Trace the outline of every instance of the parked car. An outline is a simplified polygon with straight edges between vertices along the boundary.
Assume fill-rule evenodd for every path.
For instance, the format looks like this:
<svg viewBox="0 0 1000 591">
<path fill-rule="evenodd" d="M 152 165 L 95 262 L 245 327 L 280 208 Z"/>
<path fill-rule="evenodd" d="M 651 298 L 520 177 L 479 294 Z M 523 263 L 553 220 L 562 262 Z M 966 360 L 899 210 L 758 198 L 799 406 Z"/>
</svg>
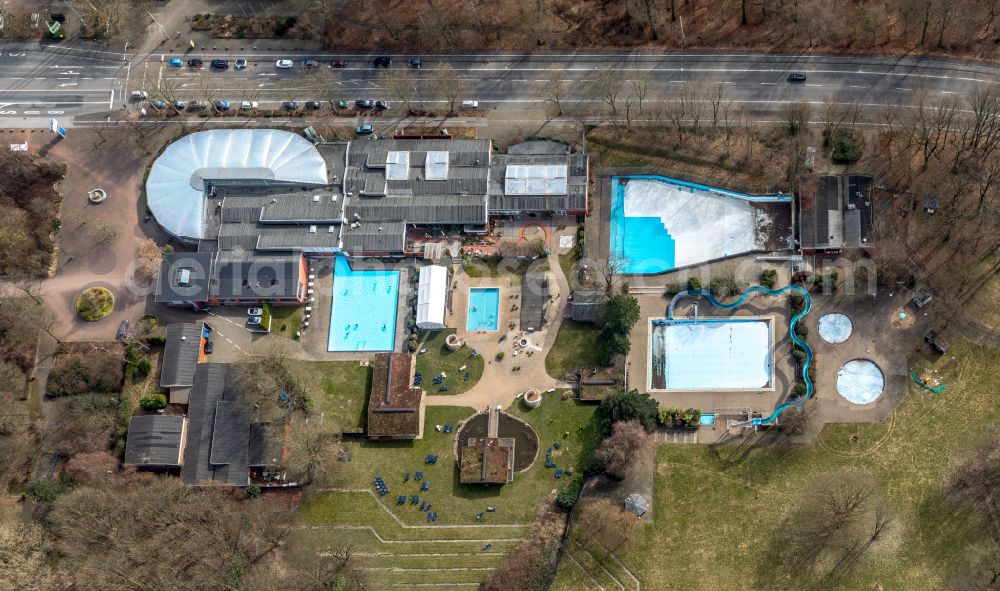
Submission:
<svg viewBox="0 0 1000 591">
<path fill-rule="evenodd" d="M 374 130 L 373 126 L 370 124 L 364 124 L 356 128 L 356 135 L 368 135 L 373 134 Z"/>
<path fill-rule="evenodd" d="M 347 109 L 349 104 L 345 101 L 341 100 L 336 103 L 336 108 L 339 109 Z"/>
<path fill-rule="evenodd" d="M 263 312 L 263 309 L 258 307 L 252 307 L 247 310 L 247 315 L 250 316 L 262 316 Z"/>
<path fill-rule="evenodd" d="M 474 100 L 466 100 L 461 102 L 461 109 L 477 109 L 479 106 L 478 101 Z"/>
<path fill-rule="evenodd" d="M 204 348 L 204 352 L 207 354 L 212 354 L 213 352 L 213 345 L 211 341 L 207 340 L 206 340 Z"/>
<path fill-rule="evenodd" d="M 161 110 L 167 107 L 167 103 L 164 101 L 160 99 L 156 99 L 151 102 L 151 105 L 155 108 L 159 110 Z"/>
<path fill-rule="evenodd" d="M 375 105 L 375 109 L 380 110 L 385 110 L 389 109 L 389 104 L 388 102 L 379 100 L 381 101 L 376 101 Z"/>
<path fill-rule="evenodd" d="M 116 339 L 119 341 L 124 341 L 128 336 L 129 319 L 125 319 L 121 321 L 116 334 Z"/>
<path fill-rule="evenodd" d="M 194 59 L 190 59 L 187 63 L 189 67 L 201 67 L 203 64 L 203 60 L 195 58 Z"/>
<path fill-rule="evenodd" d="M 226 111 L 230 110 L 231 106 L 229 102 L 224 100 L 218 100 L 213 102 L 213 106 L 218 110 L 222 111 Z"/>
<path fill-rule="evenodd" d="M 308 68 L 314 68 L 318 67 L 319 63 L 317 60 L 311 59 L 306 59 L 302 61 L 302 63 L 303 67 Z"/>
<path fill-rule="evenodd" d="M 227 60 L 223 59 L 213 59 L 210 64 L 211 69 L 225 70 L 229 68 L 229 64 Z"/>
<path fill-rule="evenodd" d="M 247 66 L 247 60 L 242 58 L 236 60 L 234 65 L 236 70 L 241 70 L 246 68 Z"/>
<path fill-rule="evenodd" d="M 247 324 L 252 325 L 260 325 L 262 320 L 262 316 L 252 316 L 247 319 Z"/>
<path fill-rule="evenodd" d="M 181 100 L 176 100 L 173 104 L 174 108 L 179 111 L 184 110 L 187 106 L 185 102 Z"/>
<path fill-rule="evenodd" d="M 52 21 L 61 23 L 65 23 L 66 19 L 65 15 L 62 13 L 52 13 L 51 12 L 50 17 Z"/>
<path fill-rule="evenodd" d="M 307 101 L 304 106 L 308 109 L 314 109 L 312 110 L 320 109 L 322 105 L 320 101 Z"/>
<path fill-rule="evenodd" d="M 359 109 L 372 109 L 375 107 L 375 103 L 370 100 L 355 100 L 355 107 Z"/>
<path fill-rule="evenodd" d="M 422 68 L 422 59 L 418 57 L 414 57 L 409 60 L 409 65 L 411 68 L 418 69 Z"/>
<path fill-rule="evenodd" d="M 294 65 L 293 61 L 288 59 L 281 59 L 276 61 L 275 66 L 280 69 L 291 69 Z"/>
<path fill-rule="evenodd" d="M 289 111 L 297 110 L 300 108 L 300 104 L 296 101 L 286 101 L 282 103 L 282 108 Z"/>
<path fill-rule="evenodd" d="M 205 104 L 201 102 L 197 101 L 192 101 L 188 104 L 187 109 L 189 111 L 197 111 L 205 108 Z"/>
<path fill-rule="evenodd" d="M 334 60 L 331 65 L 334 68 L 345 68 L 347 64 L 346 65 L 346 61 L 337 59 L 339 60 Z"/>
<path fill-rule="evenodd" d="M 248 110 L 257 110 L 259 105 L 257 101 L 242 101 L 240 105 L 240 109 L 245 111 Z"/>
<path fill-rule="evenodd" d="M 179 58 L 173 58 L 168 62 L 171 66 L 179 68 L 183 66 L 184 62 Z"/>
<path fill-rule="evenodd" d="M 141 90 L 136 90 L 131 92 L 130 96 L 132 101 L 138 101 L 143 100 L 148 98 L 148 92 Z"/>
<path fill-rule="evenodd" d="M 391 64 L 391 57 L 385 56 L 376 57 L 373 61 L 373 66 L 376 68 L 389 68 Z"/>
<path fill-rule="evenodd" d="M 788 75 L 787 81 L 792 83 L 801 82 L 805 82 L 807 78 L 805 73 L 792 73 Z"/>
</svg>

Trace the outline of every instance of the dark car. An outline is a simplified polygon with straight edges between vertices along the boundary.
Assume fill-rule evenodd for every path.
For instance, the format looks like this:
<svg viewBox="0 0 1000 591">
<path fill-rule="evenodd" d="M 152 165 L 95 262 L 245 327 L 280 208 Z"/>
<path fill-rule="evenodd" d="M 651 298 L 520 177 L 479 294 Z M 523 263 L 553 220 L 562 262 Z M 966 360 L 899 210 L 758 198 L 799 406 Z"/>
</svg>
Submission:
<svg viewBox="0 0 1000 591">
<path fill-rule="evenodd" d="M 341 60 L 337 59 L 339 60 L 334 60 L 331 65 L 334 68 L 345 68 L 347 64 L 344 60 Z"/>
<path fill-rule="evenodd" d="M 129 319 L 123 319 L 120 324 L 115 338 L 119 341 L 125 341 L 128 336 Z"/>
<path fill-rule="evenodd" d="M 305 104 L 305 108 L 310 109 L 320 109 L 322 105 L 320 101 L 307 101 Z"/>
<path fill-rule="evenodd" d="M 51 20 L 55 22 L 64 23 L 65 23 L 66 18 L 64 14 L 62 13 L 51 13 Z"/>
<path fill-rule="evenodd" d="M 422 59 L 418 57 L 414 57 L 416 58 L 411 58 L 409 61 L 409 65 L 411 68 L 418 69 L 422 68 Z"/>
<path fill-rule="evenodd" d="M 382 56 L 374 58 L 373 65 L 376 68 L 389 68 L 391 64 L 391 57 L 385 56 Z"/>
<path fill-rule="evenodd" d="M 201 67 L 203 64 L 203 60 L 195 58 L 191 59 L 187 62 L 189 67 Z"/>
<path fill-rule="evenodd" d="M 347 109 L 349 104 L 345 101 L 342 100 L 337 102 L 335 106 L 338 109 Z"/>
<path fill-rule="evenodd" d="M 355 107 L 359 109 L 372 109 L 375 107 L 375 103 L 370 100 L 355 100 Z"/>
<path fill-rule="evenodd" d="M 213 345 L 211 341 L 207 340 L 205 342 L 204 350 L 205 354 L 212 354 L 213 352 Z"/>
<path fill-rule="evenodd" d="M 297 110 L 301 107 L 297 101 L 286 101 L 282 103 L 282 108 L 289 111 Z"/>
<path fill-rule="evenodd" d="M 213 104 L 216 109 L 222 111 L 226 111 L 230 110 L 231 106 L 229 102 L 224 100 L 216 100 Z"/>
<path fill-rule="evenodd" d="M 389 108 L 389 104 L 385 101 L 376 101 L 375 105 L 375 109 L 380 110 L 386 110 Z"/>
<path fill-rule="evenodd" d="M 227 60 L 221 59 L 212 59 L 210 66 L 213 69 L 217 69 L 224 70 L 229 68 L 229 64 Z"/>
<path fill-rule="evenodd" d="M 191 101 L 187 106 L 187 111 L 197 111 L 201 110 L 205 108 L 205 104 L 201 102 L 197 101 Z"/>
<path fill-rule="evenodd" d="M 807 78 L 805 73 L 792 73 L 787 77 L 788 82 L 794 82 L 792 83 L 801 82 L 805 82 Z"/>
<path fill-rule="evenodd" d="M 308 68 L 314 68 L 318 67 L 319 63 L 317 60 L 311 59 L 305 59 L 302 63 L 303 67 Z"/>
<path fill-rule="evenodd" d="M 364 124 L 356 128 L 356 135 L 369 135 L 373 134 L 374 130 L 373 126 L 370 124 Z"/>
</svg>

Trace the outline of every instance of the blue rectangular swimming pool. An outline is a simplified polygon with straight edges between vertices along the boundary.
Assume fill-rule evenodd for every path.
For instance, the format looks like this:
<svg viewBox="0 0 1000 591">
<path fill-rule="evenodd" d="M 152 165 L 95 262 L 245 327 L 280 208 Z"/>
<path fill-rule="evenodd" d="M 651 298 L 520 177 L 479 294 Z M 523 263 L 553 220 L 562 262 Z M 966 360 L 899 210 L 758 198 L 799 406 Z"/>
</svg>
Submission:
<svg viewBox="0 0 1000 591">
<path fill-rule="evenodd" d="M 375 270 L 353 271 L 344 257 L 337 257 L 334 270 L 330 328 L 328 342 L 328 352 L 392 351 L 394 347 L 399 277 L 399 271 Z"/>
<path fill-rule="evenodd" d="M 468 300 L 467 331 L 498 331 L 499 311 L 499 288 L 470 288 Z"/>
<path fill-rule="evenodd" d="M 651 323 L 649 388 L 655 390 L 708 391 L 739 390 L 767 390 L 773 387 L 773 373 L 772 354 L 773 340 L 770 318 L 740 318 L 684 319 L 667 320 L 655 319 Z"/>
</svg>

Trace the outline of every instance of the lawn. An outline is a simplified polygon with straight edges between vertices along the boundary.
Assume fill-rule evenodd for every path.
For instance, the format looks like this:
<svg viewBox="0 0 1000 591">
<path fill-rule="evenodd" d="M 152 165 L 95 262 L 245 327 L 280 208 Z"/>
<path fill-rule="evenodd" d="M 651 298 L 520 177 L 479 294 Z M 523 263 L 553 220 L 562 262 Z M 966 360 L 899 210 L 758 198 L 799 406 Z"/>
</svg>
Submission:
<svg viewBox="0 0 1000 591">
<path fill-rule="evenodd" d="M 462 264 L 465 274 L 471 278 L 507 278 L 512 286 L 521 286 L 524 273 L 530 268 L 534 271 L 543 272 L 549 270 L 547 259 L 540 259 L 536 261 L 501 258 L 479 259 L 464 258 Z"/>
<path fill-rule="evenodd" d="M 345 446 L 350 448 L 352 460 L 343 464 L 334 486 L 340 488 L 370 490 L 373 477 L 381 475 L 390 489 L 389 495 L 382 497 L 385 506 L 405 522 L 414 525 L 426 525 L 425 515 L 409 504 L 396 509 L 396 495 L 417 495 L 433 504 L 441 525 L 476 525 L 474 517 L 488 505 L 497 507 L 496 513 L 488 513 L 484 523 L 528 525 L 534 518 L 538 501 L 555 488 L 561 487 L 568 481 L 554 479 L 552 469 L 547 469 L 539 458 L 528 470 L 516 473 L 512 483 L 499 487 L 472 486 L 459 484 L 454 447 L 456 433 L 447 434 L 435 431 L 434 426 L 440 424 L 456 425 L 473 414 L 473 409 L 462 407 L 427 407 L 424 438 L 419 440 L 390 442 L 345 441 Z M 546 394 L 543 403 L 536 409 L 522 408 L 519 403 L 508 411 L 530 423 L 540 437 L 540 456 L 557 440 L 561 447 L 554 455 L 554 462 L 561 468 L 578 467 L 591 456 L 594 436 L 593 407 L 562 399 L 558 393 Z M 404 532 L 393 523 L 389 514 L 366 495 L 354 493 L 321 493 L 312 497 L 302 509 L 302 516 L 311 524 L 356 523 L 372 525 L 382 533 L 391 534 L 393 530 Z M 424 479 L 432 484 L 429 491 L 419 492 L 419 482 L 403 482 L 404 472 L 424 471 Z M 432 465 L 424 464 L 424 457 L 429 454 L 439 455 L 438 463 Z"/>
<path fill-rule="evenodd" d="M 324 420 L 334 420 L 344 432 L 363 432 L 367 421 L 367 396 L 370 389 L 371 377 L 371 368 L 356 361 L 320 361 L 288 360 L 289 366 L 312 397 L 316 414 L 323 413 Z"/>
<path fill-rule="evenodd" d="M 291 339 L 298 340 L 296 335 L 300 330 L 302 325 L 304 310 L 304 306 L 273 306 L 271 312 L 271 330 L 272 334 L 279 334 Z"/>
<path fill-rule="evenodd" d="M 976 549 L 971 545 L 982 536 L 968 520 L 968 512 L 951 504 L 938 492 L 955 459 L 974 446 L 1000 421 L 1000 410 L 995 399 L 1000 351 L 982 348 L 960 340 L 937 363 L 948 389 L 944 395 L 933 395 L 910 384 L 908 396 L 888 419 L 879 424 L 844 424 L 828 426 L 814 446 L 793 446 L 768 443 L 745 446 L 664 445 L 659 447 L 654 510 L 657 522 L 644 530 L 636 546 L 620 557 L 649 589 L 669 581 L 671 588 L 712 589 L 740 587 L 745 588 L 827 588 L 800 572 L 782 579 L 772 553 L 788 541 L 781 523 L 800 504 L 802 490 L 825 474 L 849 468 L 867 474 L 879 485 L 881 498 L 896 516 L 887 533 L 870 547 L 836 587 L 847 589 L 941 589 L 947 580 L 961 580 Z M 554 589 L 579 589 L 581 576 L 564 563 Z M 828 571 L 832 565 L 820 564 L 813 578 Z"/>
<path fill-rule="evenodd" d="M 454 328 L 437 331 L 428 331 L 423 336 L 424 340 L 420 347 L 422 349 L 426 348 L 426 353 L 416 354 L 416 371 L 422 373 L 424 380 L 422 386 L 428 394 L 438 394 L 440 386 L 433 384 L 433 378 L 443 372 L 448 375 L 443 384 L 448 387 L 448 392 L 440 394 L 445 395 L 461 394 L 475 385 L 481 378 L 485 364 L 482 356 L 471 356 L 472 349 L 467 346 L 451 352 L 445 345 L 445 340 L 449 334 L 455 333 Z M 467 366 L 463 372 L 458 369 L 463 366 Z M 464 375 L 467 371 L 469 379 L 465 380 Z"/>
<path fill-rule="evenodd" d="M 570 372 L 579 367 L 599 367 L 603 365 L 605 349 L 600 339 L 600 333 L 594 324 L 578 322 L 566 319 L 562 322 L 555 342 L 548 354 L 545 361 L 546 370 L 549 375 L 560 379 Z"/>
</svg>

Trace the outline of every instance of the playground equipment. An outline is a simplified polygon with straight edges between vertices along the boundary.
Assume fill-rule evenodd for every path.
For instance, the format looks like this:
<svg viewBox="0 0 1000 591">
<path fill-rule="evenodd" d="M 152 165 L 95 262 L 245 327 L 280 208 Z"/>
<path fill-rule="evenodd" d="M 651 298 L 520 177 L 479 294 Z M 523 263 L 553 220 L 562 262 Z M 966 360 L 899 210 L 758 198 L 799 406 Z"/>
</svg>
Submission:
<svg viewBox="0 0 1000 591">
<path fill-rule="evenodd" d="M 915 370 L 911 369 L 910 374 L 911 378 L 916 384 L 929 391 L 936 394 L 943 393 L 945 390 L 945 385 L 937 377 L 933 376 L 930 372 L 926 372 L 922 375 L 918 375 Z"/>
<path fill-rule="evenodd" d="M 799 398 L 785 402 L 776 407 L 769 417 L 757 418 L 751 418 L 747 421 L 732 423 L 731 427 L 759 426 L 773 423 L 786 410 L 793 407 L 800 407 L 813 396 L 814 386 L 807 372 L 813 360 L 813 353 L 811 348 L 795 331 L 797 323 L 811 311 L 811 298 L 807 290 L 797 285 L 789 285 L 779 289 L 770 289 L 759 285 L 752 286 L 745 290 L 735 302 L 727 304 L 718 301 L 710 292 L 703 290 L 689 290 L 678 293 L 670 301 L 667 312 L 667 322 L 674 320 L 675 307 L 678 301 L 687 297 L 704 297 L 714 306 L 722 309 L 731 310 L 743 305 L 749 296 L 758 293 L 774 297 L 781 295 L 789 291 L 793 291 L 804 297 L 804 308 L 790 319 L 789 331 L 792 341 L 805 352 L 805 359 L 802 365 L 801 372 L 806 388 L 805 394 Z"/>
</svg>

